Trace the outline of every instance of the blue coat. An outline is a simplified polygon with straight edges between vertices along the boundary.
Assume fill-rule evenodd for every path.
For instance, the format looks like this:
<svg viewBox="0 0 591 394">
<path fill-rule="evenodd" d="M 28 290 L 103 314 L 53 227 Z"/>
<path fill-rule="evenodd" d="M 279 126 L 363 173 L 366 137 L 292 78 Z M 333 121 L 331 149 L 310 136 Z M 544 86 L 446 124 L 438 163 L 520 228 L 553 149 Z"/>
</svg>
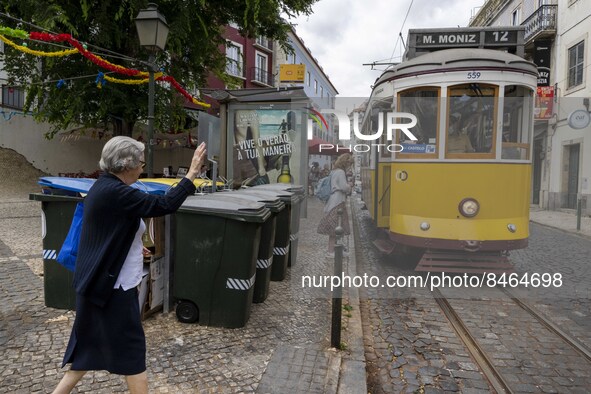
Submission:
<svg viewBox="0 0 591 394">
<path fill-rule="evenodd" d="M 86 297 L 97 306 L 103 307 L 109 299 L 116 281 L 139 226 L 139 218 L 161 216 L 175 212 L 182 204 L 187 196 L 194 194 L 196 188 L 189 179 L 183 178 L 176 187 L 172 189 L 165 195 L 150 195 L 127 185 L 114 175 L 105 173 L 94 183 L 84 201 L 84 214 L 73 284 L 77 293 Z"/>
</svg>

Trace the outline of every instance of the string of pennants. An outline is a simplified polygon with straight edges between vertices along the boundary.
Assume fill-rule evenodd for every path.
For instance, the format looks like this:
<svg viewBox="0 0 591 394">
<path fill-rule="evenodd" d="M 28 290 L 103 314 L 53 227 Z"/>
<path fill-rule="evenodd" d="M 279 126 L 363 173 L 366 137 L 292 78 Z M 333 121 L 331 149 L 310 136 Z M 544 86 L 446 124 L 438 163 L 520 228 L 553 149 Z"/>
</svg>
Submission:
<svg viewBox="0 0 591 394">
<path fill-rule="evenodd" d="M 32 55 L 46 57 L 60 57 L 80 54 L 96 65 L 113 73 L 135 78 L 122 79 L 113 77 L 100 72 L 95 81 L 99 89 L 107 82 L 132 85 L 136 85 L 150 82 L 148 72 L 126 67 L 112 63 L 88 50 L 86 45 L 81 43 L 69 34 L 56 34 L 41 32 L 27 32 L 23 30 L 0 26 L 0 40 L 19 51 Z M 31 40 L 58 43 L 67 43 L 74 48 L 51 52 L 35 50 L 28 47 L 26 42 L 20 45 L 11 40 L 7 36 L 24 40 Z M 166 82 L 172 86 L 182 95 L 188 100 L 194 104 L 209 108 L 210 104 L 201 101 L 194 97 L 189 93 L 170 75 L 165 75 L 162 71 L 154 74 L 155 81 Z M 62 87 L 66 81 L 60 79 L 57 83 L 58 88 Z"/>
</svg>

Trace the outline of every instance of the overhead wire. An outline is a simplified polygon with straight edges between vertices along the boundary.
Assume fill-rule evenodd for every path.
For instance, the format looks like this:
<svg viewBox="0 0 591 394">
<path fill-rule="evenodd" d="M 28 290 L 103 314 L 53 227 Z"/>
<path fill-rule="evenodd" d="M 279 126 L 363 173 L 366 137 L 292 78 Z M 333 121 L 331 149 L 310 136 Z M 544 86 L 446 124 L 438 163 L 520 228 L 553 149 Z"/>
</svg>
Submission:
<svg viewBox="0 0 591 394">
<path fill-rule="evenodd" d="M 380 71 L 385 71 L 377 68 L 373 68 L 375 67 L 375 63 L 386 62 L 392 62 L 392 61 L 395 57 L 394 55 L 402 38 L 402 32 L 411 10 L 414 2 L 414 0 L 411 0 L 404 19 L 398 36 L 393 50 L 389 58 L 374 61 L 372 64 L 372 69 Z M 402 55 L 400 55 L 395 58 L 402 58 Z"/>
<path fill-rule="evenodd" d="M 402 32 L 413 5 L 414 1 L 415 0 L 411 0 L 406 14 L 402 24 L 401 27 L 398 38 L 389 60 L 391 61 L 394 57 L 394 54 L 397 48 L 399 42 L 401 41 L 402 37 Z"/>
</svg>

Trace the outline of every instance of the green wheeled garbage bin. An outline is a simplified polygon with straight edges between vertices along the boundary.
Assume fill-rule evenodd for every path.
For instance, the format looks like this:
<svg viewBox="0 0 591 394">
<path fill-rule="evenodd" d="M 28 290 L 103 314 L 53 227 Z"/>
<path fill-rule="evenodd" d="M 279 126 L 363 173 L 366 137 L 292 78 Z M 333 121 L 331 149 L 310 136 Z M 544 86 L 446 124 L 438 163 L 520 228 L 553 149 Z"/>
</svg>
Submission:
<svg viewBox="0 0 591 394">
<path fill-rule="evenodd" d="M 57 262 L 56 258 L 69 231 L 77 203 L 84 200 L 80 197 L 63 195 L 39 194 L 29 194 L 29 200 L 41 201 L 42 215 L 43 263 L 44 297 L 46 306 L 58 309 L 74 310 L 76 305 L 76 294 L 72 286 L 73 273 Z"/>
<path fill-rule="evenodd" d="M 189 197 L 175 214 L 174 237 L 173 296 L 177 301 L 176 314 L 179 321 L 189 323 L 197 322 L 201 325 L 231 328 L 243 327 L 249 318 L 253 295 L 253 290 L 256 273 L 256 262 L 263 223 L 271 216 L 270 210 L 262 203 L 240 199 L 221 198 L 222 193 L 215 193 L 210 195 Z"/>
<path fill-rule="evenodd" d="M 268 196 L 271 198 L 279 198 L 285 208 L 277 213 L 276 223 L 275 240 L 272 252 L 273 253 L 270 278 L 271 281 L 281 281 L 285 279 L 287 273 L 290 242 L 290 226 L 291 204 L 285 204 L 283 196 L 285 193 L 279 190 L 247 188 L 239 190 L 244 194 L 248 194 L 264 196 Z"/>
<path fill-rule="evenodd" d="M 264 225 L 262 229 L 257 262 L 256 278 L 255 282 L 253 300 L 254 303 L 264 302 L 268 296 L 272 270 L 272 266 L 274 254 L 275 242 L 277 235 L 277 218 L 285 209 L 285 205 L 275 193 L 263 193 L 265 192 L 252 193 L 240 190 L 240 191 L 228 194 L 231 196 L 235 195 L 240 198 L 246 198 L 250 200 L 265 203 L 265 206 L 270 209 L 272 214 L 270 218 Z"/>
<path fill-rule="evenodd" d="M 267 190 L 281 191 L 286 194 L 282 194 L 282 201 L 286 202 L 290 207 L 290 246 L 288 258 L 288 267 L 290 267 L 296 263 L 297 259 L 297 253 L 299 237 L 299 231 L 301 211 L 301 204 L 305 198 L 303 186 L 290 184 L 276 183 L 277 184 L 258 185 L 250 188 L 256 190 L 258 189 Z"/>
</svg>

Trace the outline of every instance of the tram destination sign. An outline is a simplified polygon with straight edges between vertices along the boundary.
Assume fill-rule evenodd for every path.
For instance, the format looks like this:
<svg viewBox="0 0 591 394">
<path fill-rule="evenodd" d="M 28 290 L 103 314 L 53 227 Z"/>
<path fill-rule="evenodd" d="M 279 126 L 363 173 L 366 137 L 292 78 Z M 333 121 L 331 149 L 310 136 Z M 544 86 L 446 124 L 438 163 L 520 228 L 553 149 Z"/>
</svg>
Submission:
<svg viewBox="0 0 591 394">
<path fill-rule="evenodd" d="M 523 43 L 524 31 L 523 27 L 513 27 L 489 28 L 459 28 L 437 29 L 413 29 L 409 30 L 409 52 L 407 55 L 407 60 L 414 57 L 415 53 L 436 50 L 466 47 L 475 48 L 508 48 L 510 52 L 522 52 L 517 48 L 523 47 Z"/>
<path fill-rule="evenodd" d="M 499 31 L 469 32 L 437 33 L 433 33 L 417 34 L 416 39 L 416 47 L 450 46 L 450 45 L 458 47 L 462 46 L 473 47 L 477 47 L 484 44 L 485 45 L 512 46 L 517 44 L 518 40 L 518 36 L 516 31 L 500 30 Z"/>
</svg>

